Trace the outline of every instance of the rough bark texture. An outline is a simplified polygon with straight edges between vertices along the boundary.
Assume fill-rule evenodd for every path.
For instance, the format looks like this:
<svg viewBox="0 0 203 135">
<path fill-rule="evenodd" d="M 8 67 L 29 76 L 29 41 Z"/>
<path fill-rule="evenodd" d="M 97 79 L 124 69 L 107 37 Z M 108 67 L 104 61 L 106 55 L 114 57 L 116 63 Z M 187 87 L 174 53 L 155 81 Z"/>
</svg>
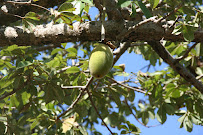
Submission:
<svg viewBox="0 0 203 135">
<path fill-rule="evenodd" d="M 69 28 L 69 26 L 65 24 L 60 24 L 52 25 L 50 24 L 45 26 L 41 25 L 36 27 L 36 29 L 32 33 L 28 31 L 23 32 L 22 28 L 18 27 L 0 27 L 0 46 L 12 45 L 14 44 L 27 46 L 30 45 L 41 45 L 53 43 L 69 42 L 82 41 L 100 41 L 100 33 L 101 23 L 92 21 L 93 22 L 86 22 L 81 24 L 77 23 L 74 24 L 73 29 Z M 183 35 L 175 35 L 171 34 L 172 29 L 166 28 L 154 22 L 149 22 L 137 28 L 134 32 L 128 34 L 130 35 L 122 40 L 125 41 L 137 41 L 139 40 L 144 41 L 148 40 L 158 41 L 164 37 L 165 40 L 172 41 L 184 41 Z M 104 25 L 106 32 L 106 36 L 107 40 L 111 40 L 112 41 L 117 40 L 117 36 L 122 32 L 127 30 L 134 26 L 137 22 L 130 21 L 123 24 L 115 21 L 106 21 Z M 195 37 L 194 42 L 199 42 L 203 40 L 203 31 L 195 31 Z"/>
</svg>

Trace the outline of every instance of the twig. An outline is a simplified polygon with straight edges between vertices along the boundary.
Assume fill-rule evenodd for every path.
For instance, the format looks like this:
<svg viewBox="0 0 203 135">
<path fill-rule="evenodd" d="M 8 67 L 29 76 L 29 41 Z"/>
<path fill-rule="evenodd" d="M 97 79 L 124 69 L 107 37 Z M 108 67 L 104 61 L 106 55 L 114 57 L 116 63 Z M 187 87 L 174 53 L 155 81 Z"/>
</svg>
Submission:
<svg viewBox="0 0 203 135">
<path fill-rule="evenodd" d="M 82 96 L 86 89 L 87 91 L 89 86 L 90 85 L 94 78 L 92 76 L 88 81 L 86 85 L 84 86 L 82 86 L 82 90 L 79 94 L 75 100 L 69 107 L 69 108 L 57 117 L 56 122 L 64 115 L 72 109 L 73 109 L 73 108 L 78 102 Z"/>
<path fill-rule="evenodd" d="M 196 79 L 199 80 L 202 78 L 203 78 L 203 74 L 199 76 L 198 75 Z"/>
<path fill-rule="evenodd" d="M 27 80 L 26 82 L 19 86 L 18 88 L 14 89 L 12 89 L 14 90 L 6 94 L 1 97 L 0 96 L 0 101 L 9 96 L 12 95 L 25 86 L 28 82 Z"/>
<path fill-rule="evenodd" d="M 84 89 L 86 87 L 84 86 L 61 86 L 62 89 L 76 89 L 74 88 L 79 89 Z"/>
<path fill-rule="evenodd" d="M 104 121 L 98 110 L 95 105 L 93 101 L 92 96 L 87 88 L 87 92 L 89 96 L 90 101 L 96 112 L 98 116 L 99 116 L 103 123 L 112 135 L 114 134 L 107 125 Z"/>
<path fill-rule="evenodd" d="M 198 43 L 197 41 L 196 43 L 191 46 L 185 53 L 183 56 L 181 56 L 175 60 L 178 62 L 182 60 L 187 57 L 189 53 Z"/>
<path fill-rule="evenodd" d="M 57 74 L 61 73 L 67 70 L 67 69 L 72 67 L 73 66 L 68 66 L 66 67 L 56 71 Z M 74 65 L 72 65 L 78 67 L 82 65 L 82 63 L 77 63 Z"/>
<path fill-rule="evenodd" d="M 178 20 L 183 16 L 178 15 L 176 19 L 175 20 L 172 25 L 169 26 L 169 29 L 175 26 L 176 22 L 178 22 Z"/>
<path fill-rule="evenodd" d="M 11 91 L 11 92 L 6 94 L 1 97 L 0 96 L 0 101 L 5 98 L 15 93 L 17 90 L 15 90 Z"/>
<path fill-rule="evenodd" d="M 6 12 L 0 8 L 0 12 L 1 10 L 4 14 L 12 16 L 19 18 L 24 19 L 24 17 L 17 15 Z"/>
<path fill-rule="evenodd" d="M 129 46 L 130 48 L 130 42 L 129 41 L 125 43 L 119 46 L 121 47 L 119 48 L 115 51 L 112 53 L 117 56 L 114 57 L 114 59 L 113 66 L 115 64 L 120 57 L 128 48 Z"/>
<path fill-rule="evenodd" d="M 131 108 L 128 103 L 127 99 L 125 99 L 125 103 L 130 111 L 131 113 L 138 122 L 142 125 L 148 128 L 153 127 L 159 126 L 161 124 L 157 125 L 148 126 L 141 122 L 136 116 L 133 112 Z"/>
<path fill-rule="evenodd" d="M 114 82 L 126 88 L 139 92 L 144 94 L 151 95 L 151 93 L 143 90 L 139 90 L 141 89 L 137 87 L 133 87 L 126 85 L 125 85 L 119 82 L 112 78 L 108 77 L 110 79 Z"/>
<path fill-rule="evenodd" d="M 178 12 L 176 11 L 182 7 L 182 4 L 181 4 L 176 7 L 178 8 L 176 8 L 172 11 L 166 15 L 160 18 L 156 21 L 156 23 L 160 22 L 165 19 L 167 18 L 176 12 Z"/>
<path fill-rule="evenodd" d="M 31 3 L 32 1 L 31 0 L 27 2 L 19 2 L 11 1 L 7 1 L 7 3 L 14 4 L 25 5 L 29 5 L 37 7 L 45 10 L 49 12 L 50 12 L 50 10 L 42 6 L 35 4 Z"/>
<path fill-rule="evenodd" d="M 42 47 L 37 47 L 36 50 L 39 51 L 43 51 L 49 49 L 55 48 L 56 47 L 60 47 L 60 44 L 49 44 L 51 45 L 47 45 Z"/>
<path fill-rule="evenodd" d="M 57 117 L 56 122 L 64 115 L 72 109 L 77 103 L 82 96 L 85 90 L 84 88 L 80 93 L 75 100 L 69 107 L 69 108 Z"/>
</svg>

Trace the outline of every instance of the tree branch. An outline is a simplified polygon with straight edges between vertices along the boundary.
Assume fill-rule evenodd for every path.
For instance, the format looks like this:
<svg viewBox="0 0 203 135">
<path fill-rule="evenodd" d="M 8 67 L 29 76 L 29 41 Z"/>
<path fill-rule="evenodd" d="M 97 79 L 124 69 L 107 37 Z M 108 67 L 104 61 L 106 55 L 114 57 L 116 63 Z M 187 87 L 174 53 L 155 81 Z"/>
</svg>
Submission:
<svg viewBox="0 0 203 135">
<path fill-rule="evenodd" d="M 171 69 L 172 68 L 182 76 L 185 80 L 189 82 L 195 87 L 202 93 L 203 93 L 203 84 L 195 78 L 195 76 L 191 73 L 175 59 L 171 56 L 171 55 L 164 47 L 160 42 L 156 41 L 149 41 L 148 43 L 163 60 L 170 65 Z"/>
<path fill-rule="evenodd" d="M 121 44 L 119 48 L 115 51 L 112 53 L 115 55 L 113 65 L 117 62 L 120 57 L 128 48 L 129 46 L 130 48 L 130 42 L 126 42 L 126 43 Z"/>
<path fill-rule="evenodd" d="M 88 90 L 89 85 L 90 85 L 94 78 L 92 76 L 88 81 L 86 85 L 85 86 L 79 87 L 77 87 L 82 89 L 82 90 L 79 94 L 75 100 L 69 107 L 69 108 L 57 117 L 56 122 L 63 116 L 72 109 L 73 109 L 73 108 L 78 102 L 82 96 L 85 91 Z"/>
<path fill-rule="evenodd" d="M 142 125 L 148 128 L 153 127 L 159 126 L 157 125 L 148 126 L 141 122 L 136 116 L 133 112 L 131 108 L 128 103 L 127 99 L 124 100 L 126 101 L 124 101 L 131 113 L 138 122 Z"/>
<path fill-rule="evenodd" d="M 91 21 L 93 22 L 87 22 L 79 24 L 78 22 L 73 24 L 73 30 L 67 24 L 43 25 L 37 25 L 32 34 L 30 31 L 23 31 L 22 27 L 0 27 L 0 46 L 5 46 L 14 44 L 28 46 L 38 46 L 46 44 L 57 43 L 71 42 L 84 41 L 100 41 L 100 34 L 101 22 L 97 22 Z M 132 29 L 132 32 L 128 36 L 123 39 L 124 42 L 128 41 L 135 42 L 139 40 L 144 41 L 149 40 L 158 41 L 164 37 L 165 37 L 165 40 L 172 41 L 185 41 L 182 35 L 175 35 L 171 34 L 172 29 L 166 26 L 167 27 L 162 26 L 150 21 L 138 27 L 137 22 L 131 21 L 125 23 L 126 29 Z M 114 21 L 105 21 L 104 26 L 106 30 L 105 37 L 106 35 L 106 40 L 111 41 L 117 41 L 117 35 L 123 31 L 123 26 L 121 26 L 121 23 Z M 194 32 L 194 38 L 193 42 L 200 42 L 203 38 L 203 30 Z M 164 30 L 167 29 L 167 31 Z"/>
<path fill-rule="evenodd" d="M 198 43 L 197 41 L 196 43 L 191 46 L 185 53 L 184 55 L 179 57 L 180 58 L 175 59 L 178 61 L 180 61 L 187 57 L 189 53 Z"/>
<path fill-rule="evenodd" d="M 102 122 L 106 127 L 112 135 L 114 134 L 107 125 L 104 121 L 97 108 L 96 107 L 92 98 L 92 96 L 88 89 L 87 88 L 87 92 L 89 96 L 90 101 L 97 114 L 100 118 L 102 121 Z"/>
<path fill-rule="evenodd" d="M 109 79 L 118 84 L 128 89 L 135 90 L 133 91 L 139 92 L 144 94 L 151 95 L 151 93 L 140 89 L 141 88 L 136 87 L 132 87 L 121 83 L 112 78 L 108 77 Z"/>
</svg>

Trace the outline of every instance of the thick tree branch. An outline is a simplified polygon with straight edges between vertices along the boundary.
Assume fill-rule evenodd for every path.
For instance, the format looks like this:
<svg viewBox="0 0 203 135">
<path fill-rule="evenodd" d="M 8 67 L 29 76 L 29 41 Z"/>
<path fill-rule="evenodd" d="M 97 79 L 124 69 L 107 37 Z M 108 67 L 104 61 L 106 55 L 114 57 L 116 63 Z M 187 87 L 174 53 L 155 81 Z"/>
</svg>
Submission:
<svg viewBox="0 0 203 135">
<path fill-rule="evenodd" d="M 97 22 L 91 21 L 93 22 L 87 22 L 80 24 L 78 22 L 73 25 L 73 30 L 68 25 L 64 24 L 59 24 L 53 25 L 49 24 L 45 26 L 44 25 L 40 25 L 36 27 L 33 33 L 29 32 L 30 31 L 23 32 L 23 29 L 20 27 L 0 27 L 0 46 L 4 46 L 16 44 L 18 45 L 31 46 L 48 44 L 53 43 L 73 42 L 82 41 L 100 41 L 100 34 L 101 22 Z M 184 41 L 183 35 L 175 35 L 171 34 L 173 29 L 165 28 L 154 22 L 148 22 L 139 27 L 134 31 L 130 32 L 128 36 L 123 39 L 124 43 L 126 41 L 136 42 L 138 40 L 143 41 L 150 40 L 155 41 L 159 41 L 163 37 L 165 37 L 165 40 L 172 41 Z M 125 25 L 127 30 L 128 29 L 132 28 L 137 25 L 137 22 L 130 21 L 124 23 L 126 24 L 119 23 L 115 21 L 106 21 L 104 24 L 106 31 L 105 35 L 107 40 L 112 41 L 117 40 L 117 35 L 123 31 L 123 29 L 121 25 Z M 194 38 L 193 42 L 197 42 L 202 41 L 203 37 L 203 30 L 194 32 Z M 167 31 L 164 30 L 167 29 Z"/>
<path fill-rule="evenodd" d="M 195 76 L 191 73 L 175 59 L 170 55 L 170 54 L 164 47 L 160 42 L 156 41 L 149 41 L 148 43 L 163 60 L 170 65 L 171 69 L 172 68 L 182 76 L 185 80 L 189 82 L 195 87 L 202 93 L 203 93 L 203 84 L 195 78 Z"/>
</svg>

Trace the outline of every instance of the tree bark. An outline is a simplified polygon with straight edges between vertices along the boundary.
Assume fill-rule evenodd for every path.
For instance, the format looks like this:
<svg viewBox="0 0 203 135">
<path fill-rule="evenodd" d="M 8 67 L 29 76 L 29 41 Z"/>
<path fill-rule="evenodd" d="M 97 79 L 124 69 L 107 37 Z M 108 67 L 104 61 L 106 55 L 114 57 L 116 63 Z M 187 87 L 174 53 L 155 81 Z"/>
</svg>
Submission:
<svg viewBox="0 0 203 135">
<path fill-rule="evenodd" d="M 46 44 L 55 43 L 69 42 L 86 41 L 100 41 L 100 36 L 101 22 L 91 21 L 93 22 L 77 23 L 79 22 L 73 24 L 73 30 L 68 25 L 64 24 L 60 24 L 50 25 L 52 24 L 44 25 L 40 25 L 35 28 L 33 33 L 27 30 L 23 32 L 22 27 L 0 27 L 0 46 L 4 46 L 16 44 L 22 46 L 34 46 L 38 45 L 41 46 Z M 184 42 L 184 39 L 182 35 L 174 35 L 170 33 L 174 30 L 163 26 L 154 22 L 149 22 L 139 27 L 134 31 L 130 33 L 127 37 L 122 40 L 125 41 L 130 41 L 135 42 L 139 40 L 142 41 L 150 40 L 153 41 L 160 41 L 164 36 L 164 40 L 176 42 L 177 41 Z M 107 21 L 103 24 L 106 30 L 106 39 L 112 41 L 118 40 L 117 37 L 121 32 L 126 31 L 138 23 L 139 22 L 129 21 L 123 23 L 114 21 Z M 194 42 L 198 42 L 202 41 L 203 37 L 203 31 L 201 30 L 194 32 Z"/>
</svg>

